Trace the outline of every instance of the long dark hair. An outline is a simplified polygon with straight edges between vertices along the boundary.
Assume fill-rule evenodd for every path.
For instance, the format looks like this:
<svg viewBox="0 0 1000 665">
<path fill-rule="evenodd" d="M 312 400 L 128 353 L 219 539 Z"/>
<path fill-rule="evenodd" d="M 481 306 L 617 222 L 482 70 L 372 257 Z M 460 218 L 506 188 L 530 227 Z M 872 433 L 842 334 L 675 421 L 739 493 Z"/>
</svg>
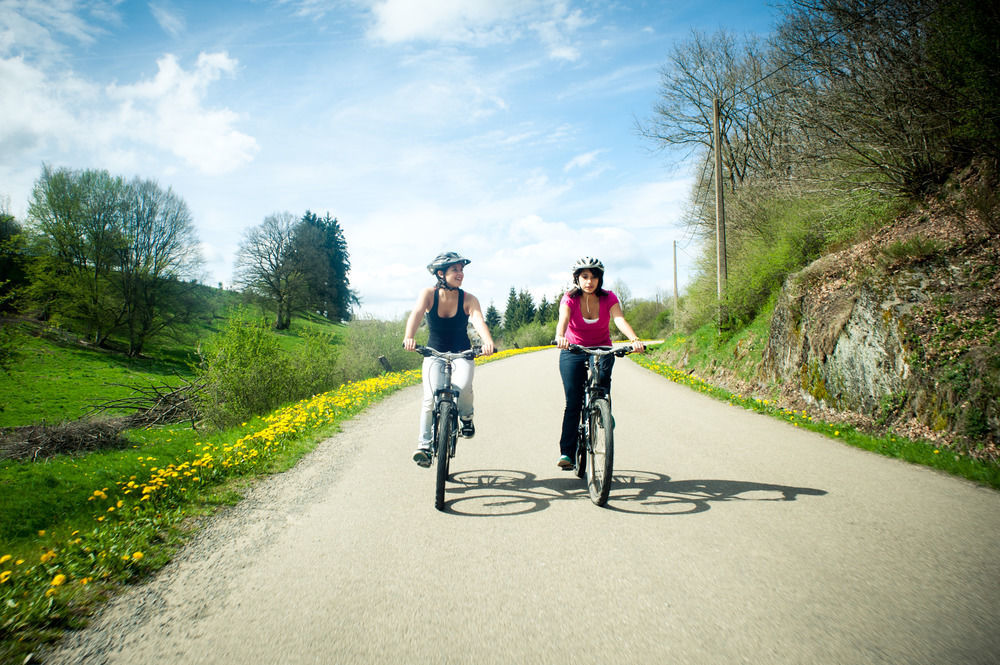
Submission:
<svg viewBox="0 0 1000 665">
<path fill-rule="evenodd" d="M 607 296 L 608 292 L 603 289 L 604 271 L 594 268 L 585 268 L 597 276 L 598 280 L 598 285 L 595 293 L 599 298 L 603 298 Z M 578 283 L 578 278 L 583 269 L 573 272 L 573 279 L 574 285 L 566 294 L 571 298 L 578 299 L 582 296 L 583 292 Z"/>
</svg>

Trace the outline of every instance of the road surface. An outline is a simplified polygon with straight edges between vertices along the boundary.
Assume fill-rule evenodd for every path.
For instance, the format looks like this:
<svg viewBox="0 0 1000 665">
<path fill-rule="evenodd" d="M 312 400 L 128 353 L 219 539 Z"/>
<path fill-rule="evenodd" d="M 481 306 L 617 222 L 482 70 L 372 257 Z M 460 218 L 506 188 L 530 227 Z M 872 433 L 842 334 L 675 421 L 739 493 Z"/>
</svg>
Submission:
<svg viewBox="0 0 1000 665">
<path fill-rule="evenodd" d="M 434 469 L 420 469 L 410 460 L 417 426 L 419 386 L 398 392 L 351 422 L 292 470 L 261 482 L 243 503 L 219 516 L 158 576 L 115 599 L 85 631 L 69 635 L 45 663 L 136 664 L 532 663 L 823 664 L 996 664 L 1000 654 L 1000 493 L 937 472 L 864 452 L 788 424 L 713 400 L 620 359 L 615 367 L 613 389 L 616 430 L 615 484 L 607 508 L 593 506 L 580 479 L 555 467 L 562 398 L 556 351 L 542 351 L 480 366 L 475 379 L 477 437 L 460 441 L 445 513 L 433 509 Z"/>
</svg>

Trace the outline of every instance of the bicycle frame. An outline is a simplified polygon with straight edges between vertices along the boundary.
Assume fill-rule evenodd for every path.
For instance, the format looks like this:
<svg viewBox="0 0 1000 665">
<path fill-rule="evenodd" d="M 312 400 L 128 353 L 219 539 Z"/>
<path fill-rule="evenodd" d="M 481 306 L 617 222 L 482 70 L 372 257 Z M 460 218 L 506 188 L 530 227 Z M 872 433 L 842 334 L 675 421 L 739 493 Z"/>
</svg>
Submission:
<svg viewBox="0 0 1000 665">
<path fill-rule="evenodd" d="M 433 431 L 431 445 L 431 459 L 437 458 L 437 476 L 435 506 L 440 510 L 444 510 L 444 496 L 445 484 L 449 475 L 449 459 L 455 456 L 459 429 L 457 403 L 459 391 L 452 386 L 453 361 L 459 359 L 474 359 L 480 352 L 479 346 L 463 352 L 441 352 L 429 347 L 418 346 L 414 349 L 425 357 L 437 357 L 443 359 L 443 385 L 434 391 L 433 419 Z M 447 428 L 446 436 L 441 435 L 441 427 Z"/>
<path fill-rule="evenodd" d="M 611 355 L 622 357 L 635 349 L 630 345 L 618 348 L 598 347 L 591 348 L 570 344 L 569 351 L 588 354 L 588 371 L 581 412 L 574 469 L 578 477 L 582 478 L 589 473 L 587 485 L 592 501 L 600 507 L 606 503 L 611 486 L 614 448 L 610 393 L 609 389 L 602 385 L 603 370 L 597 360 L 600 356 Z M 600 428 L 601 450 L 595 450 L 594 440 L 598 435 L 598 430 L 590 431 L 593 426 Z M 596 468 L 598 460 L 602 462 L 601 468 Z"/>
</svg>

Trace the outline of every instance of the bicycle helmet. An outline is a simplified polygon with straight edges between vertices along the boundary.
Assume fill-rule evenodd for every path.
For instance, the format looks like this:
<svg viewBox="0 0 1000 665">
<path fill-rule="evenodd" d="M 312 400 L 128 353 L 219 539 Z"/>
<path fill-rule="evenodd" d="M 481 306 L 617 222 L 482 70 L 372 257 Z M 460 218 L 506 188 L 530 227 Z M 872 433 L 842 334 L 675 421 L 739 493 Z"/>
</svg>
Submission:
<svg viewBox="0 0 1000 665">
<path fill-rule="evenodd" d="M 583 269 L 597 270 L 603 273 L 605 269 L 603 264 L 600 260 L 590 256 L 585 256 L 577 260 L 572 267 L 572 271 L 575 277 Z"/>
<path fill-rule="evenodd" d="M 456 252 L 450 251 L 438 254 L 431 263 L 427 265 L 428 271 L 437 278 L 437 286 L 449 289 L 453 288 L 447 285 L 443 278 L 437 275 L 438 270 L 445 272 L 453 264 L 460 263 L 464 266 L 472 262 Z"/>
</svg>

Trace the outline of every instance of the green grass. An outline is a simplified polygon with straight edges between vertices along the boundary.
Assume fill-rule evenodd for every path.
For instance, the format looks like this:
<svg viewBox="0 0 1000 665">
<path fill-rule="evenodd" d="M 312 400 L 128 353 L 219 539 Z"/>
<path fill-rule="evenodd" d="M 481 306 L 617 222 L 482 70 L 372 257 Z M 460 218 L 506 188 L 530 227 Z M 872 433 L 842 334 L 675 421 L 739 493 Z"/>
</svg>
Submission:
<svg viewBox="0 0 1000 665">
<path fill-rule="evenodd" d="M 112 384 L 180 383 L 178 376 L 191 376 L 190 368 L 177 353 L 169 353 L 149 358 L 130 359 L 123 355 L 54 342 L 38 337 L 24 336 L 20 345 L 18 361 L 0 384 L 0 427 L 27 425 L 42 422 L 54 423 L 79 419 L 96 403 L 128 395 L 133 391 Z"/>
<path fill-rule="evenodd" d="M 221 506 L 237 502 L 254 479 L 292 467 L 301 457 L 338 429 L 340 424 L 397 389 L 420 382 L 419 370 L 408 370 L 345 384 L 336 389 L 292 404 L 231 429 L 207 433 L 180 426 L 128 432 L 133 445 L 123 450 L 59 456 L 40 462 L 0 461 L 0 589 L 0 662 L 19 662 L 40 644 L 56 639 L 65 628 L 78 627 L 107 595 L 165 565 L 193 531 L 199 518 Z M 481 362 L 535 350 L 505 351 Z"/>
</svg>

